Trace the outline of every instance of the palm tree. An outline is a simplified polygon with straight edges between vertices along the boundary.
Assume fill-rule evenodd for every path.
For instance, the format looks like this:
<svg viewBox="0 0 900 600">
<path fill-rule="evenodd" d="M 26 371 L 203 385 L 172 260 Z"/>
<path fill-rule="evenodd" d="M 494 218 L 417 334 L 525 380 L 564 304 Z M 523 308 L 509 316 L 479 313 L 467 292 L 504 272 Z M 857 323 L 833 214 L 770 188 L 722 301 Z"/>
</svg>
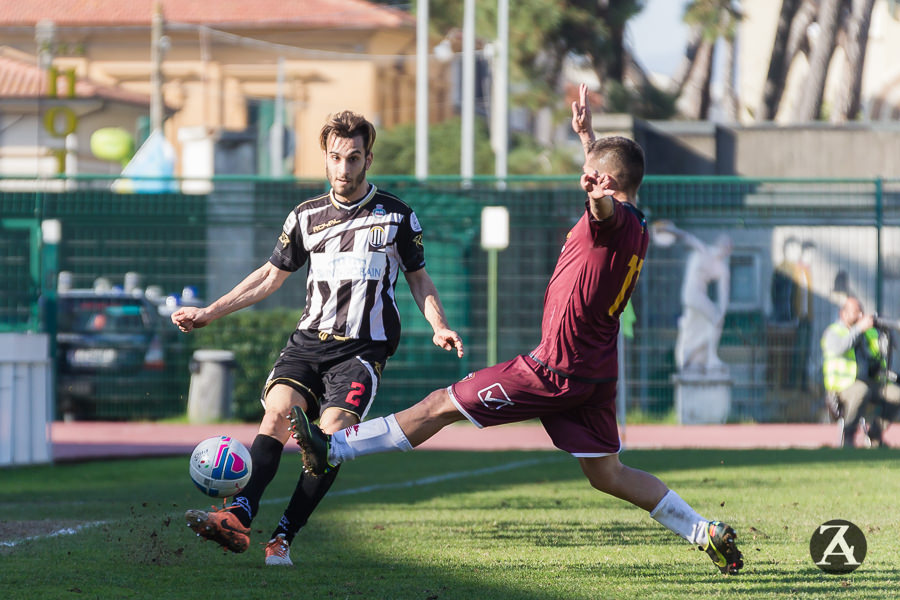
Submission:
<svg viewBox="0 0 900 600">
<path fill-rule="evenodd" d="M 714 60 L 715 44 L 719 38 L 723 38 L 726 44 L 732 46 L 731 55 L 733 55 L 733 46 L 736 23 L 740 20 L 740 14 L 733 4 L 732 0 L 693 0 L 686 9 L 684 20 L 695 31 L 700 30 L 700 40 L 675 106 L 683 117 L 690 119 L 707 119 L 710 103 L 710 85 Z M 733 75 L 729 63 L 728 85 Z M 693 49 L 689 45 L 688 52 Z"/>
<path fill-rule="evenodd" d="M 793 115 L 793 121 L 810 121 L 817 120 L 820 116 L 824 94 L 826 78 L 832 57 L 835 51 L 837 34 L 839 26 L 839 17 L 843 0 L 820 0 L 816 21 L 815 35 L 811 39 L 811 46 L 809 56 L 809 71 L 802 88 L 800 98 Z"/>
<path fill-rule="evenodd" d="M 672 78 L 671 89 L 679 96 L 690 73 L 703 38 L 703 31 L 701 27 L 697 25 L 691 25 L 688 31 L 686 48 L 685 53 L 678 68 Z"/>
<path fill-rule="evenodd" d="M 840 44 L 844 51 L 845 62 L 842 74 L 842 85 L 838 86 L 839 93 L 835 101 L 831 117 L 832 122 L 842 123 L 855 118 L 859 112 L 861 91 L 862 75 L 867 46 L 869 28 L 874 4 L 874 0 L 852 0 L 850 15 L 842 32 Z"/>
<path fill-rule="evenodd" d="M 737 8 L 729 10 L 721 10 L 720 15 L 720 26 L 722 34 L 724 58 L 724 71 L 722 75 L 723 85 L 722 110 L 725 122 L 733 123 L 737 121 L 738 102 L 737 93 L 734 86 L 735 68 L 735 43 L 737 24 L 742 16 Z"/>
<path fill-rule="evenodd" d="M 762 104 L 758 112 L 757 120 L 768 121 L 774 119 L 783 94 L 788 71 L 793 56 L 788 51 L 788 42 L 794 20 L 800 7 L 802 0 L 783 0 L 776 29 L 775 39 L 763 92 Z"/>
</svg>

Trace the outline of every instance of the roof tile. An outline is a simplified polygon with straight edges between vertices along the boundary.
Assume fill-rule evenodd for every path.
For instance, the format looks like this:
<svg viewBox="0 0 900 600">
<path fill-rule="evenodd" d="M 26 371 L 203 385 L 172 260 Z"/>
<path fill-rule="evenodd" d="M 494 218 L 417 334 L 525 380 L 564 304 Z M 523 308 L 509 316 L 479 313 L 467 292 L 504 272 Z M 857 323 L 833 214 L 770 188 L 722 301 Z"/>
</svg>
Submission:
<svg viewBox="0 0 900 600">
<path fill-rule="evenodd" d="M 220 26 L 232 24 L 255 27 L 278 28 L 344 28 L 355 29 L 413 27 L 415 19 L 407 12 L 361 0 L 217 0 L 213 3 L 208 0 L 161 0 L 164 18 L 172 22 Z M 59 26 L 150 26 L 155 0 L 0 0 L 0 26 L 32 26 L 44 19 L 51 19 Z"/>
<path fill-rule="evenodd" d="M 13 54 L 5 49 L 0 49 L 0 99 L 9 98 L 33 98 L 46 97 L 48 93 L 48 78 L 35 62 Z M 148 96 L 116 87 L 103 85 L 89 79 L 77 78 L 74 91 L 76 98 L 102 98 L 135 104 L 148 105 L 150 100 Z M 58 79 L 57 89 L 62 93 L 67 87 L 65 76 L 61 74 Z"/>
</svg>

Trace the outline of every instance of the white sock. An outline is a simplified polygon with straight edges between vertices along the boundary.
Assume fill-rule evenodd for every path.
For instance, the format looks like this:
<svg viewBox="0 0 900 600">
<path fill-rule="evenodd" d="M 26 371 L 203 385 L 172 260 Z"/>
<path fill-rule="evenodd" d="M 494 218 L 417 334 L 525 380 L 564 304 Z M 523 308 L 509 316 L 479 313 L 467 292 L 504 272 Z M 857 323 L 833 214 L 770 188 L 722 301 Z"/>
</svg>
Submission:
<svg viewBox="0 0 900 600">
<path fill-rule="evenodd" d="M 708 537 L 707 530 L 708 521 L 695 512 L 675 491 L 669 490 L 650 513 L 652 518 L 687 541 L 702 547 L 706 545 Z"/>
<path fill-rule="evenodd" d="M 332 435 L 328 461 L 334 465 L 368 454 L 412 450 L 412 446 L 397 422 L 395 415 L 392 414 L 386 417 L 373 419 L 344 429 Z"/>
</svg>

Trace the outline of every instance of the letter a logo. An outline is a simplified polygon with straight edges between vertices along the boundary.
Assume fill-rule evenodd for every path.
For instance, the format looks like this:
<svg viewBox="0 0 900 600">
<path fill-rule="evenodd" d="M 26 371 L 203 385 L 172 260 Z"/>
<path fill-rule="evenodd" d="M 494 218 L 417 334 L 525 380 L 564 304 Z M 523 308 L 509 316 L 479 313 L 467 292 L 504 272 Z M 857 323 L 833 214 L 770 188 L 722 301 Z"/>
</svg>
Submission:
<svg viewBox="0 0 900 600">
<path fill-rule="evenodd" d="M 851 572 L 860 566 L 865 558 L 867 550 L 867 545 L 863 532 L 854 524 L 845 520 L 831 520 L 819 526 L 814 532 L 810 541 L 810 552 L 813 562 L 824 572 L 832 574 L 845 574 Z"/>
</svg>

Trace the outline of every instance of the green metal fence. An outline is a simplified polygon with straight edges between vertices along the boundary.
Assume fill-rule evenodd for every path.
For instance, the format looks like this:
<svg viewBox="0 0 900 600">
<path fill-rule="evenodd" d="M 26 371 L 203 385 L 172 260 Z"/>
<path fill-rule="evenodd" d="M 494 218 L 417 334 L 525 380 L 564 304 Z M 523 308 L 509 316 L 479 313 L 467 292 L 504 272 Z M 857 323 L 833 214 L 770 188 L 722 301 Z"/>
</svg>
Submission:
<svg viewBox="0 0 900 600">
<path fill-rule="evenodd" d="M 738 178 L 647 177 L 639 200 L 650 221 L 669 220 L 708 244 L 724 233 L 732 239 L 730 301 L 719 350 L 732 376 L 730 421 L 813 421 L 822 418 L 819 336 L 835 315 L 841 292 L 860 296 L 868 309 L 896 318 L 900 312 L 900 180 L 753 180 Z M 57 270 L 71 273 L 73 288 L 91 288 L 99 277 L 121 285 L 127 272 L 139 273 L 144 284 L 174 297 L 190 286 L 202 301 L 214 300 L 268 258 L 288 211 L 302 200 L 325 189 L 324 182 L 221 177 L 210 182 L 208 194 L 118 194 L 110 191 L 110 179 L 94 178 L 42 181 L 4 180 L 0 198 L 0 330 L 36 330 L 42 328 L 41 309 Z M 398 293 L 404 331 L 399 351 L 387 364 L 373 415 L 400 409 L 486 363 L 487 346 L 487 255 L 479 246 L 481 208 L 492 204 L 509 208 L 511 246 L 499 254 L 498 354 L 501 360 L 529 351 L 538 343 L 543 293 L 566 233 L 582 213 L 584 201 L 575 176 L 559 178 L 515 178 L 501 187 L 492 178 L 477 178 L 465 185 L 458 178 L 376 179 L 374 183 L 401 196 L 415 210 L 425 230 L 426 267 L 438 286 L 451 325 L 463 334 L 469 354 L 462 360 L 431 345 L 431 332 L 401 280 Z M 625 341 L 627 409 L 632 418 L 673 419 L 675 354 L 687 246 L 652 245 L 632 302 L 636 317 L 634 338 Z M 95 406 L 81 418 L 161 418 L 185 413 L 190 355 L 197 344 L 160 319 L 167 360 L 161 378 L 166 385 L 145 391 L 142 398 Z M 808 314 L 775 319 L 772 283 L 790 238 L 809 247 Z M 291 308 L 295 317 L 278 325 L 285 340 L 303 309 L 306 273 L 297 273 L 274 295 L 249 311 Z M 39 225 L 50 218 L 62 224 L 57 268 L 48 273 Z M 261 387 L 265 371 L 238 368 L 237 376 L 248 380 L 247 390 Z M 239 398 L 239 402 L 254 404 L 257 398 Z"/>
</svg>

